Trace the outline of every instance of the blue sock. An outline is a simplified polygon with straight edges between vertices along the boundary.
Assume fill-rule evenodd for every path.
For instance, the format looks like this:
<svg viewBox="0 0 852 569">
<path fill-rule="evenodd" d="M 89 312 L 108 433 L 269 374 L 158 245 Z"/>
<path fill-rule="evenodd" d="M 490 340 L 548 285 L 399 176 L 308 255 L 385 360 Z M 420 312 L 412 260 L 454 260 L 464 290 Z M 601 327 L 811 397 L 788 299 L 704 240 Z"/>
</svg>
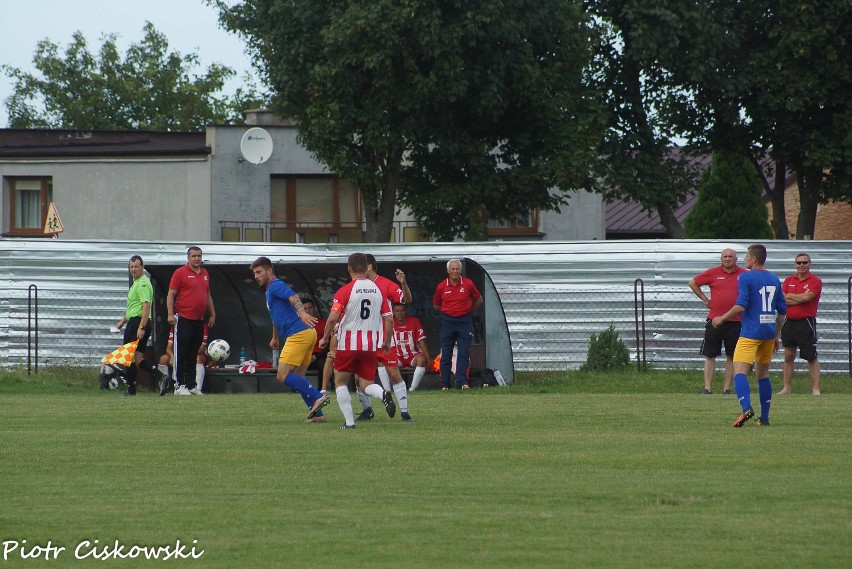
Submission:
<svg viewBox="0 0 852 569">
<path fill-rule="evenodd" d="M 308 382 L 305 378 L 294 373 L 290 373 L 285 378 L 284 383 L 301 395 L 307 407 L 310 409 L 316 400 L 321 397 L 322 394 Z"/>
<path fill-rule="evenodd" d="M 734 384 L 735 390 L 743 411 L 745 411 L 751 408 L 750 395 L 750 388 L 746 374 L 740 374 L 742 373 L 734 375 Z"/>
<path fill-rule="evenodd" d="M 772 394 L 772 387 L 770 379 L 768 378 L 758 379 L 758 386 L 761 410 L 760 413 L 760 420 L 764 421 L 768 421 Z"/>
</svg>

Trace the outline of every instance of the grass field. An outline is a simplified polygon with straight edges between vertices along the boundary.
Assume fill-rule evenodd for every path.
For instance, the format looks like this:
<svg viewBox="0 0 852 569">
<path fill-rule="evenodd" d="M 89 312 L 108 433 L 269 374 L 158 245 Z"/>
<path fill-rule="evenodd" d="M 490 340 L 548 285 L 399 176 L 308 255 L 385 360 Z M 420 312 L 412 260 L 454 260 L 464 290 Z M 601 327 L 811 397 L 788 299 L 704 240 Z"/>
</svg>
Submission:
<svg viewBox="0 0 852 569">
<path fill-rule="evenodd" d="M 305 407 L 296 395 L 230 395 L 182 398 L 145 393 L 132 400 L 94 389 L 94 380 L 58 370 L 29 379 L 9 372 L 0 372 L 0 532 L 10 567 L 144 566 L 156 561 L 76 559 L 75 549 L 82 541 L 150 547 L 187 543 L 204 553 L 199 559 L 172 560 L 171 565 L 205 567 L 458 568 L 585 567 L 850 567 L 851 563 L 852 379 L 826 375 L 820 397 L 803 394 L 774 398 L 771 427 L 730 428 L 739 408 L 734 396 L 700 396 L 700 372 L 603 375 L 577 374 L 523 376 L 514 387 L 460 392 L 415 392 L 411 399 L 412 425 L 389 419 L 379 406 L 376 419 L 351 431 L 340 431 L 341 415 L 334 402 L 328 407 L 329 423 L 304 424 Z M 24 559 L 10 541 L 33 545 L 66 547 L 55 559 Z M 809 393 L 807 378 L 797 377 L 794 388 Z"/>
</svg>

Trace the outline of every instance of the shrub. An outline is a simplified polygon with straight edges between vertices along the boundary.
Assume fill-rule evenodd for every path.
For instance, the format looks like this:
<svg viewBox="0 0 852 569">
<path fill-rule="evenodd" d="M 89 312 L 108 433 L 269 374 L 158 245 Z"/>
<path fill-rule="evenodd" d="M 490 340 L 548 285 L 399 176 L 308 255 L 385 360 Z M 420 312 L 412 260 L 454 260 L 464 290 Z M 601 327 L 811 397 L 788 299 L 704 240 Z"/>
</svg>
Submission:
<svg viewBox="0 0 852 569">
<path fill-rule="evenodd" d="M 581 366 L 581 371 L 605 371 L 622 369 L 630 365 L 629 351 L 625 343 L 619 338 L 618 333 L 612 324 L 598 336 L 591 334 L 586 363 Z"/>
</svg>

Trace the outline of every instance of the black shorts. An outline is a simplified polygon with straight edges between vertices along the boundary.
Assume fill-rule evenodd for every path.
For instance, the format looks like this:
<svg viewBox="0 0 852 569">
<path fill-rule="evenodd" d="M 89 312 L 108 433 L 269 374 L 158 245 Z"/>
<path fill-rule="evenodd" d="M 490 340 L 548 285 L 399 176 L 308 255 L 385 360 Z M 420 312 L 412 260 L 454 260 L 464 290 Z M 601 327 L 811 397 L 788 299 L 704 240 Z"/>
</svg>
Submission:
<svg viewBox="0 0 852 569">
<path fill-rule="evenodd" d="M 721 354 L 723 343 L 726 356 L 733 357 L 734 351 L 740 334 L 741 326 L 741 322 L 737 321 L 735 322 L 727 321 L 717 328 L 713 327 L 711 319 L 707 318 L 705 326 L 705 335 L 701 346 L 700 353 L 706 357 L 715 358 Z"/>
<path fill-rule="evenodd" d="M 141 316 L 139 317 L 133 317 L 128 320 L 124 332 L 124 336 L 123 340 L 125 344 L 135 341 L 138 337 L 138 329 L 141 322 Z M 146 328 L 143 337 L 139 341 L 137 345 L 137 353 L 144 355 L 152 329 L 152 324 L 150 320 L 146 324 Z"/>
<path fill-rule="evenodd" d="M 817 343 L 818 337 L 816 324 L 816 320 L 813 316 L 808 318 L 793 320 L 787 319 L 781 329 L 781 342 L 783 347 L 798 347 L 801 358 L 809 362 L 817 359 Z"/>
</svg>

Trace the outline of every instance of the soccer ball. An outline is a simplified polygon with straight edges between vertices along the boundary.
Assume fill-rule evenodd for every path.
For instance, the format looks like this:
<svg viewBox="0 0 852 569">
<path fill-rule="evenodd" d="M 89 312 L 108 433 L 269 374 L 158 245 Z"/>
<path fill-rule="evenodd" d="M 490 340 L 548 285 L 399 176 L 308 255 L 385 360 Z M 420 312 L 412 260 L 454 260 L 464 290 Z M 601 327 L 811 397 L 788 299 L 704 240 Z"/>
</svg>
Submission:
<svg viewBox="0 0 852 569">
<path fill-rule="evenodd" d="M 114 366 L 110 365 L 103 365 L 101 368 L 101 375 L 108 378 L 108 385 L 111 390 L 116 390 L 120 385 L 121 379 L 118 374 L 118 370 Z"/>
<path fill-rule="evenodd" d="M 227 341 L 221 339 L 217 339 L 210 342 L 207 349 L 207 353 L 211 360 L 218 363 L 224 362 L 230 355 L 230 347 Z"/>
</svg>

